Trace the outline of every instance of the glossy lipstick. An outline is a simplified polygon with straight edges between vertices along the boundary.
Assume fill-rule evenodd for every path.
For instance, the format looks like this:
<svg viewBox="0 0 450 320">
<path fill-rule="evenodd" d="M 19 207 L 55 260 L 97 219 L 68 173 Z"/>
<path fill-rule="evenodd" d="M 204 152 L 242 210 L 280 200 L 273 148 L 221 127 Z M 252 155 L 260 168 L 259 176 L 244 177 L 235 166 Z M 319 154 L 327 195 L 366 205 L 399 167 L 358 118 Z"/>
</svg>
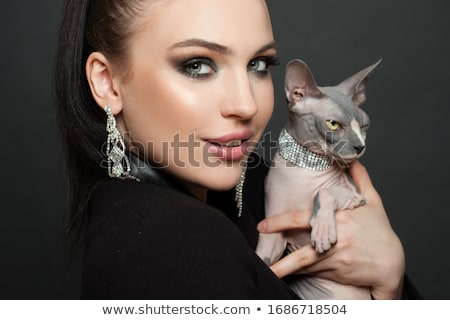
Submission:
<svg viewBox="0 0 450 320">
<path fill-rule="evenodd" d="M 208 139 L 204 139 L 207 144 L 207 150 L 209 154 L 222 159 L 226 161 L 235 161 L 240 160 L 247 154 L 247 150 L 249 146 L 249 139 L 253 136 L 253 132 L 249 129 L 241 131 L 235 132 L 216 138 Z"/>
</svg>

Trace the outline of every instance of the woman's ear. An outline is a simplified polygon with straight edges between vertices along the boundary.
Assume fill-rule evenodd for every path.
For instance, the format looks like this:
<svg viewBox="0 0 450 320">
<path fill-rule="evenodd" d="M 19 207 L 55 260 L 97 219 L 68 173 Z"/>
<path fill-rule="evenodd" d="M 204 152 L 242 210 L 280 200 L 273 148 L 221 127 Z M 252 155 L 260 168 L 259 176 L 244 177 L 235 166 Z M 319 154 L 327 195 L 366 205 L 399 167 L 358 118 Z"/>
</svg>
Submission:
<svg viewBox="0 0 450 320">
<path fill-rule="evenodd" d="M 106 57 L 102 53 L 94 52 L 89 55 L 86 64 L 86 75 L 93 96 L 98 105 L 103 109 L 107 106 L 110 106 L 113 114 L 116 115 L 122 110 L 122 101 L 118 89 L 115 85 L 115 82 L 113 78 L 113 73 L 112 66 Z"/>
</svg>

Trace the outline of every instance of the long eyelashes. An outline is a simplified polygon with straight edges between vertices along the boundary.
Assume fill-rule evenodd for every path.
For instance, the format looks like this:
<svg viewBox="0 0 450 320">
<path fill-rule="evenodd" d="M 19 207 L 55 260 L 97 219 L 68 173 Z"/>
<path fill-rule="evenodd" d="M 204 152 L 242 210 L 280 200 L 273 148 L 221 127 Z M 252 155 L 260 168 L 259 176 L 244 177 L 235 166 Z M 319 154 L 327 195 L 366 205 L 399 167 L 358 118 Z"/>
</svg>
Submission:
<svg viewBox="0 0 450 320">
<path fill-rule="evenodd" d="M 263 56 L 251 60 L 248 65 L 247 67 L 247 71 L 256 73 L 260 76 L 264 76 L 268 75 L 271 66 L 274 66 L 279 65 L 279 59 L 275 56 Z"/>
<path fill-rule="evenodd" d="M 177 71 L 191 78 L 204 78 L 217 72 L 217 68 L 213 62 L 213 61 L 208 58 L 204 57 L 195 57 L 187 59 L 177 59 L 173 61 L 174 66 L 176 67 Z"/>
<path fill-rule="evenodd" d="M 205 78 L 212 75 L 218 71 L 218 69 L 214 62 L 211 59 L 203 57 L 195 57 L 188 59 L 184 60 L 178 63 L 177 69 L 182 73 L 189 77 L 194 78 L 200 79 Z"/>
<path fill-rule="evenodd" d="M 178 71 L 183 74 L 191 78 L 198 79 L 204 79 L 212 76 L 218 72 L 219 68 L 214 61 L 209 58 L 205 57 L 194 57 L 192 58 L 186 59 L 179 61 L 175 63 Z M 253 59 L 248 63 L 247 67 L 247 71 L 256 74 L 261 77 L 268 75 L 270 67 L 279 64 L 279 59 L 275 56 L 262 56 Z"/>
</svg>

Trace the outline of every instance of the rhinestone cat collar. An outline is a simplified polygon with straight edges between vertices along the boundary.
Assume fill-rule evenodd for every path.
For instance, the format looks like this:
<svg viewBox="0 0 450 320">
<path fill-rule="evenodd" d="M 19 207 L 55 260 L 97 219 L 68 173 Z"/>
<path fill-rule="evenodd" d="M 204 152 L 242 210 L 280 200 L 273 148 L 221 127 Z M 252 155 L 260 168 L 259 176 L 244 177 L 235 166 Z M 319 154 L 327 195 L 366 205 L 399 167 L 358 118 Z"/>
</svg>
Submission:
<svg viewBox="0 0 450 320">
<path fill-rule="evenodd" d="M 278 140 L 279 144 L 279 153 L 282 158 L 300 167 L 315 171 L 323 171 L 328 169 L 333 166 L 333 160 L 329 157 L 317 154 L 311 151 L 305 147 L 297 143 L 297 141 L 283 128 L 281 132 Z"/>
</svg>

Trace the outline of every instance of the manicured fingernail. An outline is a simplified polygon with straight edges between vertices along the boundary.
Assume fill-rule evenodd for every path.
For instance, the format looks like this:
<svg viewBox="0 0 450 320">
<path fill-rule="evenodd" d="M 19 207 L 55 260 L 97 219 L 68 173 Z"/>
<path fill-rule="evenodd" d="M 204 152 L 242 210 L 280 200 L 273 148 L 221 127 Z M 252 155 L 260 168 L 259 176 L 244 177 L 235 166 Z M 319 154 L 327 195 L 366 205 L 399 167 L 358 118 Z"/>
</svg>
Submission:
<svg viewBox="0 0 450 320">
<path fill-rule="evenodd" d="M 266 230 L 267 226 L 267 222 L 264 220 L 260 222 L 257 226 L 258 231 L 260 232 L 264 232 Z"/>
</svg>

